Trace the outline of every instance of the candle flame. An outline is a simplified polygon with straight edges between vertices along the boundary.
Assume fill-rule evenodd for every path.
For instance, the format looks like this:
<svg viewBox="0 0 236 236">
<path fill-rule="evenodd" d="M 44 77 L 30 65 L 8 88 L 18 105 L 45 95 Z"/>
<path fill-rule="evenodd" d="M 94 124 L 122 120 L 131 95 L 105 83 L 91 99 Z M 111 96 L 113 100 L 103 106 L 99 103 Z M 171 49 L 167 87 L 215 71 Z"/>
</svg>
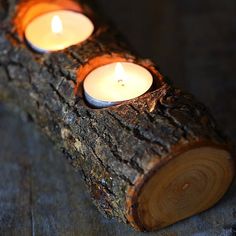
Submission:
<svg viewBox="0 0 236 236">
<path fill-rule="evenodd" d="M 118 62 L 115 67 L 115 77 L 119 84 L 121 84 L 121 86 L 123 86 L 126 84 L 124 83 L 126 78 L 125 77 L 125 72 L 124 68 L 120 62 Z"/>
<path fill-rule="evenodd" d="M 52 19 L 51 24 L 51 28 L 53 33 L 58 34 L 62 33 L 63 29 L 62 21 L 61 20 L 59 16 L 55 15 Z"/>
</svg>

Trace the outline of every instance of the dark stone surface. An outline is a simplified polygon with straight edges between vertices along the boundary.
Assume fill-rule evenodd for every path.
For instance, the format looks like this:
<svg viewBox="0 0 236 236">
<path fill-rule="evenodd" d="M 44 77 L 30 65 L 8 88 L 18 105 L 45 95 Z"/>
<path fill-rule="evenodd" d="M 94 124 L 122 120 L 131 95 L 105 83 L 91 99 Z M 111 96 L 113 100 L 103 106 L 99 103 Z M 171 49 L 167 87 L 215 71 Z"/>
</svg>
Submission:
<svg viewBox="0 0 236 236">
<path fill-rule="evenodd" d="M 236 125 L 235 121 L 236 109 L 236 87 L 235 74 L 236 50 L 236 4 L 235 0 L 221 1 L 217 0 L 193 1 L 161 1 L 151 0 L 147 2 L 122 0 L 114 1 L 97 0 L 105 12 L 116 24 L 139 53 L 146 57 L 150 57 L 160 65 L 164 74 L 168 74 L 175 84 L 193 93 L 211 109 L 218 122 L 235 144 L 236 138 Z M 0 135 L 1 139 L 0 156 L 0 235 L 140 235 L 127 226 L 104 218 L 93 206 L 78 173 L 73 173 L 71 168 L 66 161 L 61 161 L 62 155 L 55 151 L 49 141 L 37 131 L 31 123 L 20 119 L 16 114 L 1 106 L 0 111 Z M 150 235 L 232 235 L 236 221 L 236 183 L 231 190 L 219 204 L 211 210 L 156 233 L 150 233 Z"/>
</svg>

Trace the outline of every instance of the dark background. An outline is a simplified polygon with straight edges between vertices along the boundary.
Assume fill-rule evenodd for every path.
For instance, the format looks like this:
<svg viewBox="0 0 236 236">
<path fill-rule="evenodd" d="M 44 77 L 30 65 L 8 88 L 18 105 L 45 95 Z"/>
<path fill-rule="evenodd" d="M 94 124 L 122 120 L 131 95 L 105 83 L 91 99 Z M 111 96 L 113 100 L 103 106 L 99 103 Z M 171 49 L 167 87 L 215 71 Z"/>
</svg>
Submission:
<svg viewBox="0 0 236 236">
<path fill-rule="evenodd" d="M 142 1 L 128 0 L 96 0 L 102 11 L 116 25 L 142 57 L 150 58 L 158 64 L 163 74 L 167 75 L 177 86 L 192 93 L 209 107 L 220 125 L 235 144 L 236 141 L 236 80 L 235 76 L 236 62 L 236 0 L 223 0 L 183 0 L 179 1 L 157 0 Z M 24 115 L 11 108 L 0 105 L 0 210 L 0 235 L 123 235 L 139 235 L 130 228 L 113 220 L 105 219 L 94 207 L 79 176 L 67 163 L 62 155 L 55 150 L 50 142 L 28 121 Z M 152 233 L 149 235 L 232 235 L 236 227 L 236 183 L 231 190 L 215 208 L 156 233 Z"/>
</svg>

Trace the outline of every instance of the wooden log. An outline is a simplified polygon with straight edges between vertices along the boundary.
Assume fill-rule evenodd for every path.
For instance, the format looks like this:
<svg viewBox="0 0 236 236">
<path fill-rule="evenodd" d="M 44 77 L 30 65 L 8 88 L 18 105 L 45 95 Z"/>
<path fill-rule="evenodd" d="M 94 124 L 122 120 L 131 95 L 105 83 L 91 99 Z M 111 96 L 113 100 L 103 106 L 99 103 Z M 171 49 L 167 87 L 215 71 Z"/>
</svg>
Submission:
<svg viewBox="0 0 236 236">
<path fill-rule="evenodd" d="M 234 175 L 234 163 L 229 145 L 225 137 L 219 131 L 213 119 L 204 105 L 200 103 L 191 95 L 171 86 L 159 72 L 154 64 L 148 60 L 143 60 L 133 54 L 121 36 L 110 26 L 105 23 L 82 1 L 78 2 L 67 0 L 59 1 L 35 0 L 16 2 L 12 0 L 3 0 L 0 5 L 0 17 L 1 21 L 0 30 L 0 97 L 2 101 L 11 102 L 19 106 L 27 112 L 31 117 L 62 151 L 75 168 L 80 169 L 83 177 L 98 209 L 106 215 L 113 217 L 130 224 L 137 229 L 148 231 L 158 229 L 205 210 L 214 205 L 223 195 L 229 187 Z M 140 97 L 113 107 L 102 109 L 93 109 L 84 101 L 82 87 L 83 80 L 90 71 L 102 65 L 117 61 L 128 61 L 137 63 L 147 68 L 154 76 L 155 82 L 151 91 Z M 94 34 L 87 41 L 61 51 L 48 54 L 38 54 L 31 50 L 24 41 L 24 30 L 27 24 L 37 15 L 56 9 L 68 9 L 82 12 L 92 19 L 96 27 Z"/>
</svg>

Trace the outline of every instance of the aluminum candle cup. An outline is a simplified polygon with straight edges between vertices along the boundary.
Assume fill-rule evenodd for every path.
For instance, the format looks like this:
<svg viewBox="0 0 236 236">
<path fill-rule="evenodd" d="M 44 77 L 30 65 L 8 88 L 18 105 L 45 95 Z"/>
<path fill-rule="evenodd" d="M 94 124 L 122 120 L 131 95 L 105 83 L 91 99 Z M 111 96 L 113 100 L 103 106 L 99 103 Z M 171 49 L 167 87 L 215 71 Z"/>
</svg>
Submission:
<svg viewBox="0 0 236 236">
<path fill-rule="evenodd" d="M 84 15 L 80 13 L 72 11 L 66 10 L 60 10 L 54 11 L 38 16 L 33 21 L 27 25 L 25 32 L 25 37 L 30 46 L 37 52 L 49 52 L 54 51 L 61 50 L 84 41 L 91 36 L 94 30 L 94 26 L 90 19 Z"/>
<path fill-rule="evenodd" d="M 118 62 L 109 64 L 99 67 L 88 74 L 84 81 L 84 91 L 85 97 L 88 103 L 92 106 L 98 108 L 102 108 L 112 106 L 128 100 L 133 99 L 142 95 L 148 91 L 152 85 L 153 81 L 152 74 L 148 70 L 141 66 L 133 63 L 125 62 Z"/>
</svg>

